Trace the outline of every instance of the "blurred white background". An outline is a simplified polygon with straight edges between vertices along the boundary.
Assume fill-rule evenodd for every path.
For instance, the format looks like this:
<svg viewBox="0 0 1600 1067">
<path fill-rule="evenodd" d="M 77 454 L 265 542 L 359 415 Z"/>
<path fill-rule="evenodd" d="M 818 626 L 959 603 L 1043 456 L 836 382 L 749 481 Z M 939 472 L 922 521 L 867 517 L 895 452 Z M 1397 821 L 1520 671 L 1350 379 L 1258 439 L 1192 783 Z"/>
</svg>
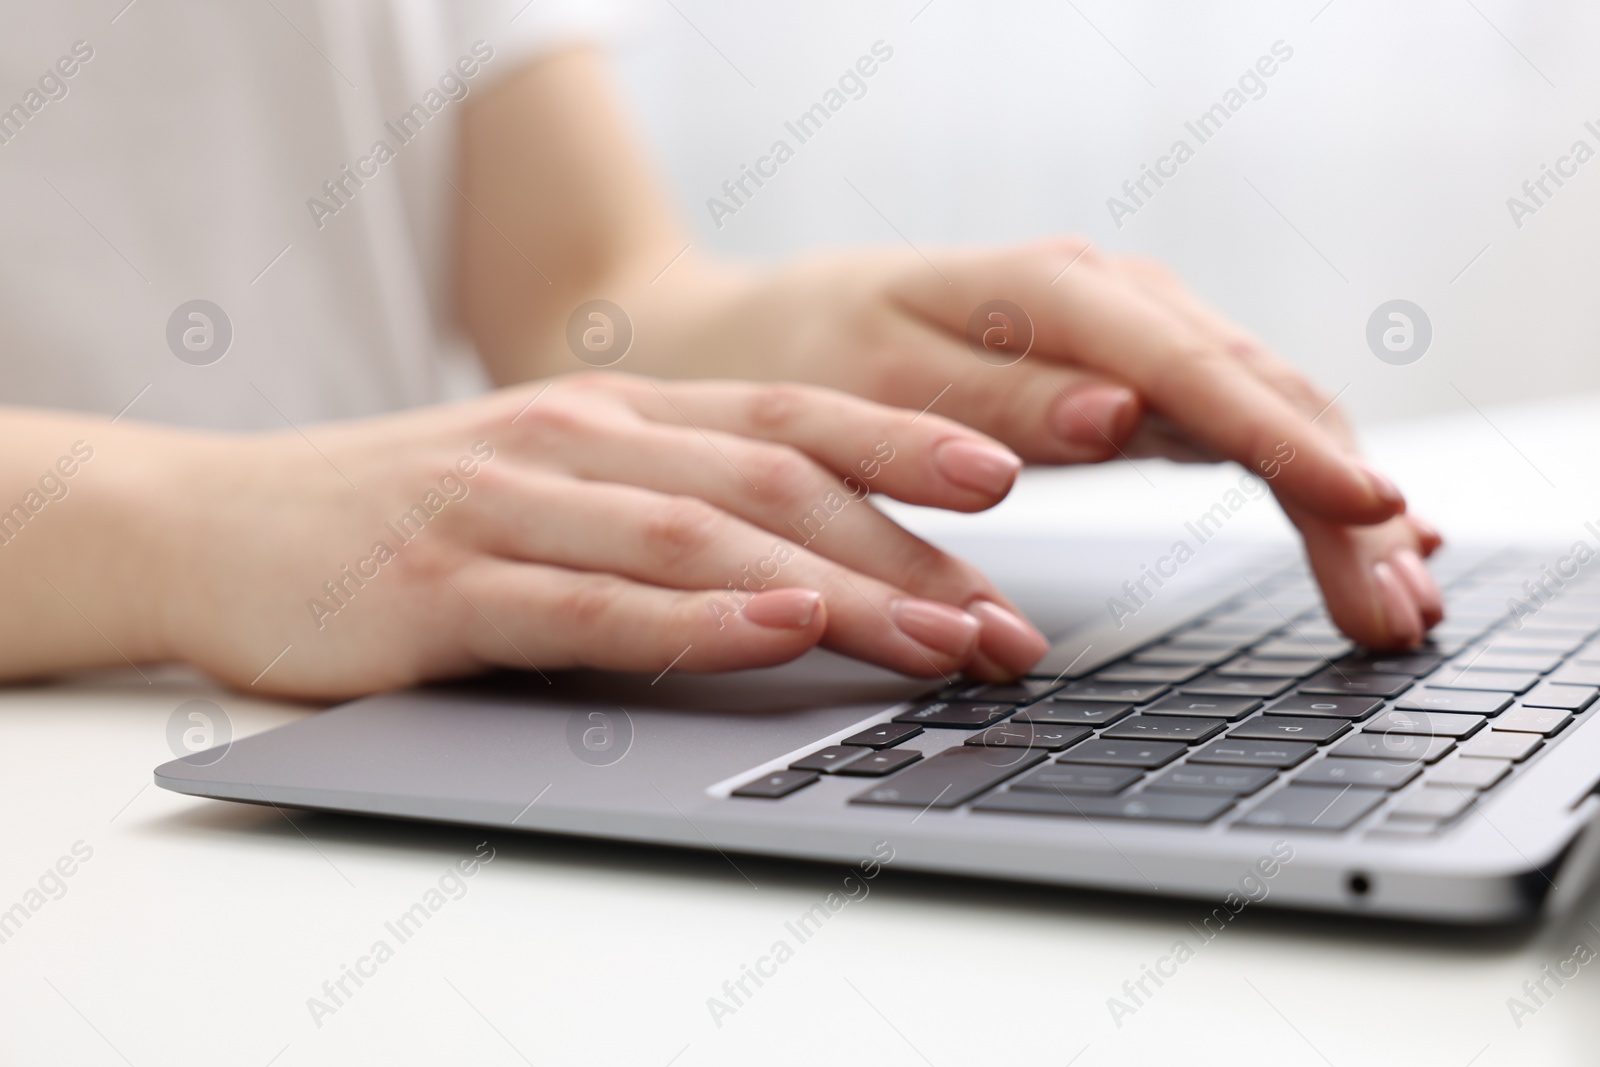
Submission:
<svg viewBox="0 0 1600 1067">
<path fill-rule="evenodd" d="M 1008 0 L 771 5 L 720 0 L 641 0 L 615 56 L 637 118 L 696 233 L 697 247 L 763 260 L 838 245 L 908 240 L 925 249 L 945 243 L 1017 241 L 1055 232 L 1081 232 L 1103 249 L 1163 258 L 1208 299 L 1299 363 L 1364 421 L 1570 393 L 1598 386 L 1595 234 L 1600 232 L 1600 158 L 1588 163 L 1518 229 L 1505 202 L 1581 138 L 1600 150 L 1584 121 L 1600 119 L 1594 51 L 1600 42 L 1600 6 L 1572 1 L 1418 0 L 1401 5 L 1370 0 L 1208 3 Z M 705 202 L 780 137 L 797 144 L 784 129 L 880 38 L 895 50 L 892 60 L 734 216 L 715 227 Z M 1293 49 L 1258 99 L 1248 101 L 1136 215 L 1115 226 L 1105 202 L 1180 137 L 1197 144 L 1183 126 L 1215 103 L 1279 39 Z M 1433 343 L 1421 361 L 1402 367 L 1379 362 L 1364 341 L 1368 315 L 1390 298 L 1414 300 L 1432 318 Z"/>
</svg>

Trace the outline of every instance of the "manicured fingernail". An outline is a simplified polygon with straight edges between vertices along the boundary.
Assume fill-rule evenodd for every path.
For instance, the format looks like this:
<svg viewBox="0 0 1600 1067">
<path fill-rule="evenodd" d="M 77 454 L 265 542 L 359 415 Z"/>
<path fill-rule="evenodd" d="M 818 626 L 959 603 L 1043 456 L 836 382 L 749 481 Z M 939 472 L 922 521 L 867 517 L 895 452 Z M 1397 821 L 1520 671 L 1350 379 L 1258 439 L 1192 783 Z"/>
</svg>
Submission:
<svg viewBox="0 0 1600 1067">
<path fill-rule="evenodd" d="M 984 654 L 1002 666 L 1020 674 L 1032 667 L 1048 650 L 1049 644 L 1046 638 L 1026 620 L 990 601 L 978 600 L 969 604 L 967 610 L 981 621 L 983 628 L 979 643 Z"/>
<path fill-rule="evenodd" d="M 1423 628 L 1419 612 L 1411 595 L 1391 564 L 1386 561 L 1379 561 L 1373 565 L 1374 580 L 1378 590 L 1379 604 L 1389 634 L 1396 643 L 1408 646 L 1416 644 L 1422 638 Z"/>
<path fill-rule="evenodd" d="M 1443 544 L 1444 538 L 1433 525 L 1414 515 L 1407 515 L 1408 520 L 1424 546 L 1424 551 L 1430 554 Z"/>
<path fill-rule="evenodd" d="M 947 604 L 913 598 L 901 598 L 890 602 L 888 612 L 893 623 L 905 636 L 934 651 L 960 659 L 969 654 L 978 637 L 980 626 L 979 621 L 971 615 Z"/>
<path fill-rule="evenodd" d="M 1000 447 L 966 439 L 954 438 L 940 443 L 934 450 L 935 463 L 945 478 L 960 487 L 995 497 L 1003 496 L 1010 488 L 1022 466 L 1021 459 L 1009 451 Z"/>
<path fill-rule="evenodd" d="M 1365 462 L 1360 459 L 1353 461 L 1366 477 L 1371 490 L 1378 500 L 1396 511 L 1404 511 L 1406 506 L 1404 495 L 1392 481 Z"/>
<path fill-rule="evenodd" d="M 1419 554 L 1409 548 L 1402 548 L 1392 554 L 1391 559 L 1398 574 L 1409 588 L 1420 610 L 1424 626 L 1430 626 L 1441 619 L 1443 615 L 1442 595 L 1434 579 Z"/>
<path fill-rule="evenodd" d="M 1137 401 L 1133 393 L 1125 388 L 1111 385 L 1093 384 L 1067 390 L 1053 407 L 1051 417 L 1052 429 L 1061 438 L 1074 445 L 1101 448 L 1120 443 L 1132 430 Z"/>
<path fill-rule="evenodd" d="M 821 596 L 820 592 L 808 589 L 786 588 L 758 593 L 745 603 L 741 613 L 750 622 L 766 628 L 800 630 L 808 628 L 813 622 Z"/>
</svg>

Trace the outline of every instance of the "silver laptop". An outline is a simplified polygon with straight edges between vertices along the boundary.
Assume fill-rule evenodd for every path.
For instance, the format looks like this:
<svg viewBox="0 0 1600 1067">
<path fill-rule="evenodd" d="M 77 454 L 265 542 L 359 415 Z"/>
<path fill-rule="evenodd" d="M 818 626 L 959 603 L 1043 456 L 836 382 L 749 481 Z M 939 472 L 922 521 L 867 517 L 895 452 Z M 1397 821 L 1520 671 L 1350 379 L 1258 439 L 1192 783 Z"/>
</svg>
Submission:
<svg viewBox="0 0 1600 1067">
<path fill-rule="evenodd" d="M 1193 561 L 1162 563 L 1163 545 L 1010 538 L 948 544 L 982 565 L 1056 642 L 1033 676 L 1011 685 L 913 681 L 819 651 L 781 668 L 724 675 L 513 674 L 374 696 L 156 768 L 157 785 L 222 800 L 717 850 L 736 868 L 741 852 L 854 864 L 875 858 L 902 869 L 1212 900 L 1221 923 L 1249 903 L 1463 923 L 1505 923 L 1566 906 L 1583 892 L 1600 850 L 1590 826 L 1599 805 L 1600 586 L 1563 551 L 1445 550 L 1436 563 L 1449 614 L 1425 648 L 1400 656 L 1354 649 L 1332 626 L 1301 561 L 1289 547 L 1204 545 Z"/>
</svg>

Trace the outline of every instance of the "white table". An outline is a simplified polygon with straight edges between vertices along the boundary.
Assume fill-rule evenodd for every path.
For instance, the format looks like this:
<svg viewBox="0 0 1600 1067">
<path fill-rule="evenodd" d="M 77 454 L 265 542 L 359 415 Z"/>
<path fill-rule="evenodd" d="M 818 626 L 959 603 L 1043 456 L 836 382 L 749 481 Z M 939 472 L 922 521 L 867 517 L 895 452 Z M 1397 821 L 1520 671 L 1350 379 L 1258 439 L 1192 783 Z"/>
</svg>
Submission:
<svg viewBox="0 0 1600 1067">
<path fill-rule="evenodd" d="M 1578 937 L 1600 951 L 1600 904 L 1586 904 L 1573 924 L 1483 933 L 1384 926 L 1249 908 L 1118 1027 L 1106 1003 L 1206 914 L 1207 907 L 884 873 L 867 897 L 842 909 L 733 1014 L 714 1024 L 706 1002 L 787 934 L 784 926 L 841 884 L 844 870 L 739 858 L 739 873 L 719 856 L 491 834 L 494 857 L 418 931 L 316 1023 L 307 1002 L 366 954 L 393 921 L 486 837 L 469 829 L 388 824 L 202 801 L 151 787 L 151 767 L 167 759 L 166 722 L 176 705 L 199 696 L 221 704 L 242 736 L 313 712 L 224 692 L 179 671 L 105 675 L 0 691 L 0 797 L 5 800 L 0 905 L 41 904 L 0 946 L 0 1063 L 15 1064 L 247 1065 L 451 1063 L 666 1064 L 1183 1064 L 1592 1064 L 1600 1057 L 1600 964 L 1591 964 L 1517 1027 L 1506 1004 L 1544 966 L 1568 958 Z M 1600 511 L 1596 472 L 1600 397 L 1519 410 L 1497 409 L 1371 432 L 1372 452 L 1401 479 L 1419 511 L 1453 534 L 1537 535 L 1570 543 Z M 969 529 L 1159 533 L 1211 503 L 1226 473 L 1143 464 L 1032 475 L 1011 503 L 974 520 L 905 513 L 934 537 Z M 93 856 L 76 866 L 58 900 L 25 895 L 80 840 Z M 1274 535 L 1282 525 L 1263 504 L 1227 536 Z"/>
</svg>

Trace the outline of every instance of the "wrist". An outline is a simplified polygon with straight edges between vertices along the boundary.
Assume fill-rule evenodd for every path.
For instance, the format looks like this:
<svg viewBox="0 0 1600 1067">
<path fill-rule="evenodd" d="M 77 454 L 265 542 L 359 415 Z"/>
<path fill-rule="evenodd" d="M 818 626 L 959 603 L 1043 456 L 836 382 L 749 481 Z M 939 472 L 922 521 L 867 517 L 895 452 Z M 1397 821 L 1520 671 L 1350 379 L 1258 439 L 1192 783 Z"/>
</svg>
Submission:
<svg viewBox="0 0 1600 1067">
<path fill-rule="evenodd" d="M 123 655 L 137 662 L 163 662 L 184 659 L 181 620 L 191 598 L 189 577 L 205 570 L 205 561 L 219 546 L 206 517 L 216 503 L 209 470 L 225 463 L 230 444 L 223 436 L 138 424 L 111 428 L 112 432 L 96 435 L 92 491 L 86 492 L 84 525 L 93 529 L 94 544 L 79 546 L 78 554 L 98 556 L 96 602 L 106 621 L 101 626 Z"/>
<path fill-rule="evenodd" d="M 0 677 L 27 677 L 67 670 L 154 662 L 172 658 L 166 607 L 168 585 L 177 556 L 170 541 L 185 523 L 167 507 L 173 494 L 167 486 L 177 465 L 206 450 L 175 432 L 132 424 L 114 425 L 62 413 L 14 410 L 0 422 L 0 588 L 14 610 L 0 621 Z"/>
<path fill-rule="evenodd" d="M 671 253 L 648 262 L 642 258 L 612 275 L 604 291 L 618 294 L 613 298 L 629 317 L 635 334 L 631 350 L 613 368 L 624 372 L 671 378 L 741 378 L 754 376 L 753 363 L 761 354 L 750 346 L 734 343 L 729 327 L 738 317 L 738 310 L 765 279 L 764 273 L 751 267 L 699 255 L 692 248 L 673 261 Z"/>
</svg>

